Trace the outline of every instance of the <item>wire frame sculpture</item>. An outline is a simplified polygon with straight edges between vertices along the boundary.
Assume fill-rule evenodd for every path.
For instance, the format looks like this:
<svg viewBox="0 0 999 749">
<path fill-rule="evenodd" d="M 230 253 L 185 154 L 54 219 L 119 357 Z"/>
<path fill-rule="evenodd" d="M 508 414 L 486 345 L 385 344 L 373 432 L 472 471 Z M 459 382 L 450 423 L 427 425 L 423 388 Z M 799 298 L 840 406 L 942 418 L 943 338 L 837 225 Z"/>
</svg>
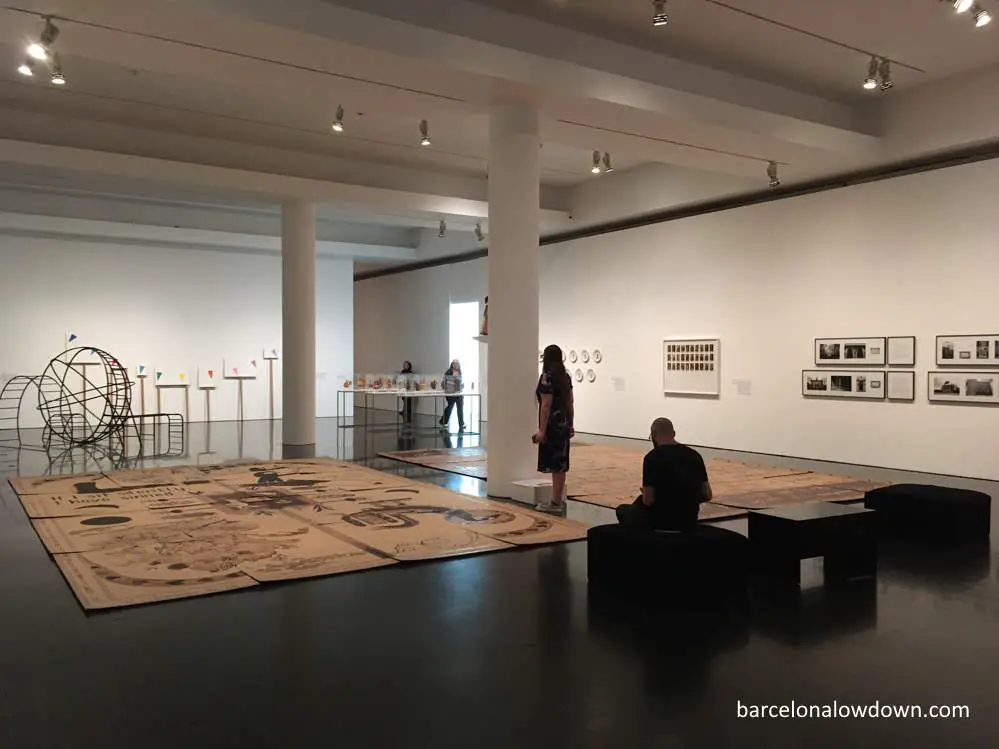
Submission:
<svg viewBox="0 0 999 749">
<path fill-rule="evenodd" d="M 126 369 L 108 352 L 99 349 L 82 347 L 67 350 L 52 359 L 42 375 L 42 381 L 50 386 L 39 388 L 39 409 L 50 432 L 71 444 L 89 444 L 123 431 L 131 418 L 132 385 Z"/>
</svg>

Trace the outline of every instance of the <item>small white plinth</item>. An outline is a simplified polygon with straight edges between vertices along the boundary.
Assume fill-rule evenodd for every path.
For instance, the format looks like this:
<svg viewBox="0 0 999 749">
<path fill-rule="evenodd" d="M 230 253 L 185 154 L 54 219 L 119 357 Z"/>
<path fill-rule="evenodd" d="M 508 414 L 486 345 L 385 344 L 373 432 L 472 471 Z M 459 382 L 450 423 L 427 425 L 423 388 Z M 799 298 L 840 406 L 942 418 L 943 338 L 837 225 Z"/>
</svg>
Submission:
<svg viewBox="0 0 999 749">
<path fill-rule="evenodd" d="M 518 481 L 513 482 L 511 497 L 514 501 L 532 505 L 540 503 L 550 503 L 552 496 L 552 482 L 550 478 L 538 478 Z"/>
</svg>

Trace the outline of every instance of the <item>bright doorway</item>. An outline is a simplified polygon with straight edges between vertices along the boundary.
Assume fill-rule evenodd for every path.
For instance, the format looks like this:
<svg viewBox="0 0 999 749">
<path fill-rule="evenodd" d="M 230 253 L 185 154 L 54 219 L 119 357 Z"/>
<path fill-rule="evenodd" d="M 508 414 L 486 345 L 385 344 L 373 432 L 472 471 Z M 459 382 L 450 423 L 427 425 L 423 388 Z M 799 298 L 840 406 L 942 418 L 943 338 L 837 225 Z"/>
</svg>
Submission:
<svg viewBox="0 0 999 749">
<path fill-rule="evenodd" d="M 460 363 L 466 392 L 479 392 L 480 385 L 479 360 L 479 344 L 474 338 L 479 335 L 480 317 L 480 306 L 478 302 L 450 303 L 449 332 L 449 360 L 458 359 Z"/>
</svg>

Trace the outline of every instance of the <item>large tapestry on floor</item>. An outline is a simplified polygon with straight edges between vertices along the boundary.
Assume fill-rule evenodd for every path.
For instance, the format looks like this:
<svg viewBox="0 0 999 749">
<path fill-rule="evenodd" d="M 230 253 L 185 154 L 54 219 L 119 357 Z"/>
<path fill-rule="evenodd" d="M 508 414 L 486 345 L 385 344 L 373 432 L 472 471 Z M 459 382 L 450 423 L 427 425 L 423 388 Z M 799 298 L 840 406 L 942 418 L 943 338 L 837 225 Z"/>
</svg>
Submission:
<svg viewBox="0 0 999 749">
<path fill-rule="evenodd" d="M 477 499 L 352 464 L 321 458 L 295 461 L 230 463 L 203 467 L 162 468 L 62 477 L 13 478 L 10 482 L 41 539 L 85 609 L 99 609 L 149 603 L 251 587 L 263 583 L 365 570 L 394 564 L 583 539 L 587 529 L 580 524 L 506 503 Z"/>
</svg>

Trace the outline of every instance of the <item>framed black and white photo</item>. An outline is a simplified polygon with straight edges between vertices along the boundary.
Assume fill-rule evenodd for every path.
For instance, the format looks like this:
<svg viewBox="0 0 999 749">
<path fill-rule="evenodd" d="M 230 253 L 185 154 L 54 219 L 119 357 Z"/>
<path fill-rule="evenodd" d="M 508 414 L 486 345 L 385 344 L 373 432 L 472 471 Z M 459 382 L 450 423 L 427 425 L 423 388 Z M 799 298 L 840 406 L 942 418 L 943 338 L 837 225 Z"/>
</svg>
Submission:
<svg viewBox="0 0 999 749">
<path fill-rule="evenodd" d="M 886 395 L 888 400 L 899 401 L 915 401 L 915 372 L 911 371 L 888 371 L 886 374 Z"/>
<path fill-rule="evenodd" d="M 665 394 L 716 396 L 720 394 L 720 341 L 716 339 L 665 339 L 663 343 L 663 386 Z"/>
<path fill-rule="evenodd" d="M 896 336 L 887 338 L 887 364 L 890 366 L 915 366 L 916 361 L 915 356 L 916 339 L 915 336 Z"/>
<path fill-rule="evenodd" d="M 928 400 L 932 402 L 948 402 L 990 404 L 999 404 L 999 374 L 990 372 L 929 371 L 928 376 Z"/>
<path fill-rule="evenodd" d="M 885 399 L 885 372 L 870 370 L 802 370 L 802 395 L 806 397 L 843 398 L 881 400 Z"/>
<path fill-rule="evenodd" d="M 886 340 L 883 336 L 873 338 L 821 338 L 815 339 L 815 365 L 860 366 L 886 366 Z"/>
<path fill-rule="evenodd" d="M 979 367 L 999 367 L 999 334 L 983 334 L 981 335 L 955 335 L 937 336 L 936 343 L 936 366 Z"/>
</svg>

